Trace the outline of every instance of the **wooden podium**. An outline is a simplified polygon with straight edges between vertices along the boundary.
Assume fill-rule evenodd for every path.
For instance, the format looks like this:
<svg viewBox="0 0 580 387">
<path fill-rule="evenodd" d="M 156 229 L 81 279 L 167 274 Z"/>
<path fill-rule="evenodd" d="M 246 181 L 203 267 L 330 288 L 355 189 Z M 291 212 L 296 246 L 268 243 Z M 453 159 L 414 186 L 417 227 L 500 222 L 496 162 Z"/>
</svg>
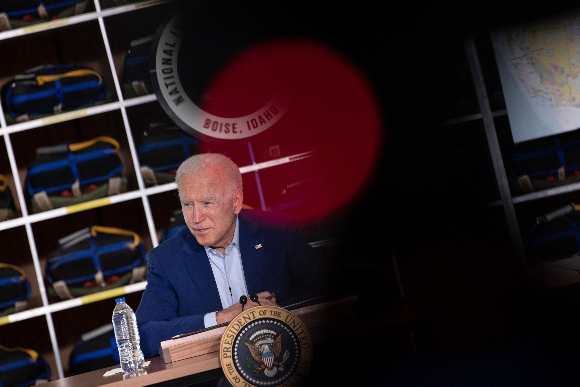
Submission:
<svg viewBox="0 0 580 387">
<path fill-rule="evenodd" d="M 353 328 L 355 320 L 354 307 L 356 296 L 299 307 L 288 309 L 302 321 L 307 328 L 314 344 L 331 339 L 335 336 L 343 335 Z M 220 348 L 220 341 L 228 324 L 223 324 L 213 328 L 191 333 L 182 337 L 161 342 L 160 349 L 160 355 L 165 363 L 170 363 L 209 354 L 217 353 Z"/>
<path fill-rule="evenodd" d="M 220 369 L 219 349 L 221 338 L 226 326 L 219 326 L 214 328 L 195 333 L 178 339 L 161 342 L 161 356 L 148 359 L 150 363 L 143 373 L 136 377 L 127 379 L 121 374 L 103 377 L 106 372 L 120 367 L 115 366 L 55 380 L 42 385 L 48 387 L 96 387 L 100 386 L 115 387 L 140 387 L 161 384 L 166 385 L 167 381 L 172 381 L 172 386 L 191 386 L 198 382 L 214 376 L 208 375 L 217 372 L 222 375 Z M 354 306 L 356 296 L 346 298 L 299 307 L 295 309 L 289 308 L 304 324 L 308 328 L 313 344 L 333 339 L 353 332 L 355 320 Z"/>
</svg>

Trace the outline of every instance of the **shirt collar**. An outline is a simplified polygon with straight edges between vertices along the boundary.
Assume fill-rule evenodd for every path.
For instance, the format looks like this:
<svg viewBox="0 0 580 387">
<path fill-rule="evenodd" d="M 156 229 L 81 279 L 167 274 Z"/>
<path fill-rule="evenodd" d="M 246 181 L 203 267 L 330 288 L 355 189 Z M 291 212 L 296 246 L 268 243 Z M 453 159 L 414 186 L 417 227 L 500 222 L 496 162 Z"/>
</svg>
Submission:
<svg viewBox="0 0 580 387">
<path fill-rule="evenodd" d="M 233 238 L 232 243 L 234 246 L 239 246 L 239 219 L 237 215 L 236 218 L 236 223 L 235 230 Z"/>
</svg>

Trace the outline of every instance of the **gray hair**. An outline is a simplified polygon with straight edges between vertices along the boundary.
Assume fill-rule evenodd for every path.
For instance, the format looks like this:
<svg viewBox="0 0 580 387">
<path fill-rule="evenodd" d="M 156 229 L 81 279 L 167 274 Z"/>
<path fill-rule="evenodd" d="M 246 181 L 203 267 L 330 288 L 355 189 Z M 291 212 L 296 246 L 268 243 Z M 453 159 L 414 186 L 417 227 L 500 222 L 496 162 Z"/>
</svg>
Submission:
<svg viewBox="0 0 580 387">
<path fill-rule="evenodd" d="M 179 193 L 181 193 L 180 179 L 183 175 L 192 174 L 196 174 L 209 169 L 216 173 L 222 180 L 225 191 L 229 198 L 233 197 L 234 193 L 238 188 L 243 189 L 242 177 L 238 166 L 228 157 L 219 153 L 200 153 L 192 156 L 185 160 L 179 167 L 176 172 L 175 180 Z"/>
</svg>

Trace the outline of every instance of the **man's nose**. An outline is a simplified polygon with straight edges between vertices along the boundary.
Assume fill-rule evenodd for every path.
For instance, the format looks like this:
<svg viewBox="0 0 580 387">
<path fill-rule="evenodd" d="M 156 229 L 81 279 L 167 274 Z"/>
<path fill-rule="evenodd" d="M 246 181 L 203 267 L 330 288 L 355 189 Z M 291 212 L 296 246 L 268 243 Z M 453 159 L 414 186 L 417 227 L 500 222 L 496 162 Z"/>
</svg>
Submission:
<svg viewBox="0 0 580 387">
<path fill-rule="evenodd" d="M 194 223 L 198 223 L 202 221 L 203 219 L 203 215 L 204 215 L 202 210 L 194 207 L 191 211 L 192 215 L 192 219 Z"/>
</svg>

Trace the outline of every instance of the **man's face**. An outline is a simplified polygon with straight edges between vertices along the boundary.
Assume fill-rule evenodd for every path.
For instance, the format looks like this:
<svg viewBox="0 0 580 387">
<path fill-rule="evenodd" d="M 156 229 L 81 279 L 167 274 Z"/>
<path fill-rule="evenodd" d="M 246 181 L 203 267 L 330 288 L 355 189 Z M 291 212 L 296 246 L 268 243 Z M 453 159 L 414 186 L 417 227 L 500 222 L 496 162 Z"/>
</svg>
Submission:
<svg viewBox="0 0 580 387">
<path fill-rule="evenodd" d="M 241 209 L 243 198 L 241 189 L 235 194 L 233 199 L 226 197 L 225 189 L 221 177 L 209 170 L 195 175 L 182 175 L 180 182 L 180 196 L 184 218 L 189 229 L 199 243 L 204 246 L 209 246 L 223 253 L 225 249 L 232 241 L 235 229 L 236 216 Z"/>
</svg>

